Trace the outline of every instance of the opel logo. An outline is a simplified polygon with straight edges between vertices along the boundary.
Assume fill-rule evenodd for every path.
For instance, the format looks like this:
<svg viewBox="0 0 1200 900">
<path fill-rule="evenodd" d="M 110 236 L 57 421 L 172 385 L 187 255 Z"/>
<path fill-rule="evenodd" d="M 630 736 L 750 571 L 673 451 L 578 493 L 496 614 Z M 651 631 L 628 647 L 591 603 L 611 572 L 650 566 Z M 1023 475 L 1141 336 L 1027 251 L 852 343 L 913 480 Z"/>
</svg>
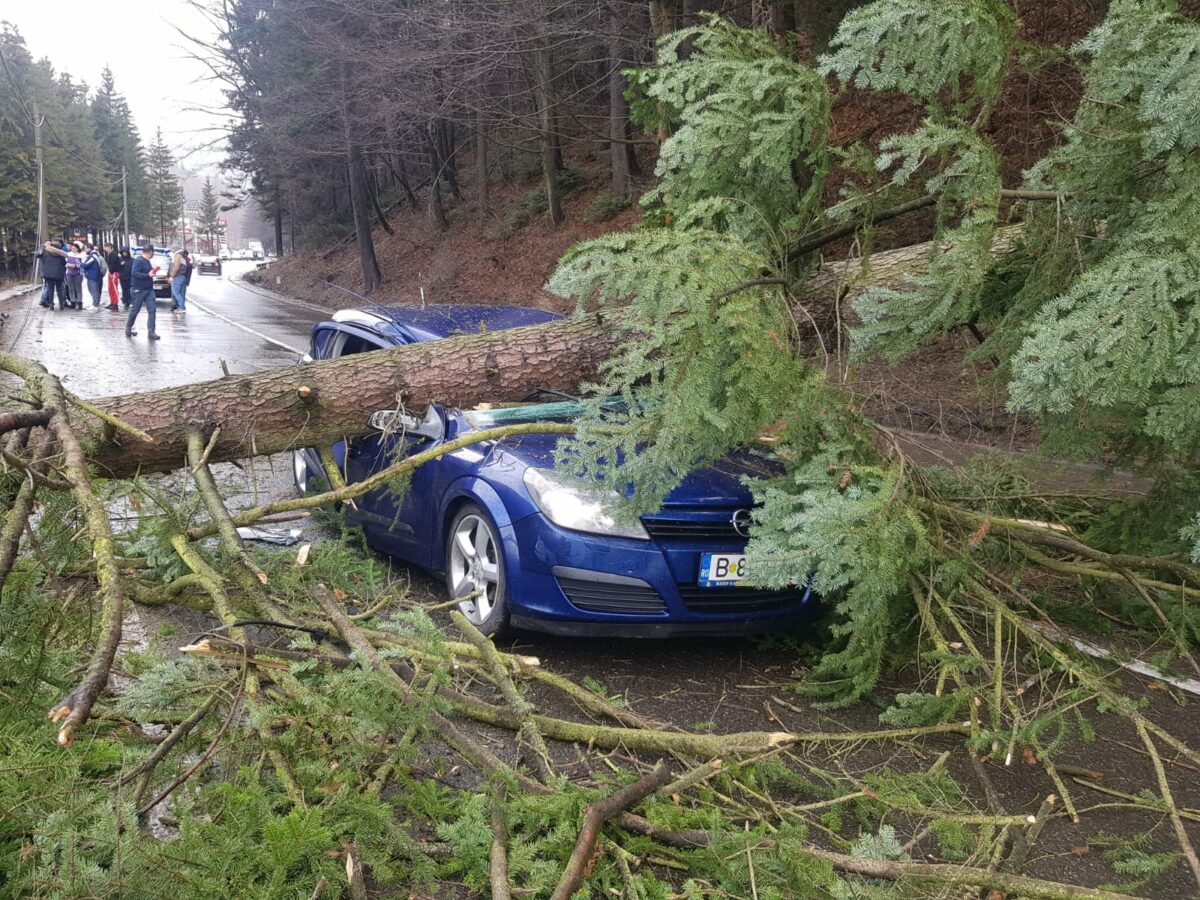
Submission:
<svg viewBox="0 0 1200 900">
<path fill-rule="evenodd" d="M 749 530 L 752 523 L 751 511 L 748 509 L 739 509 L 734 512 L 731 519 L 731 523 L 734 530 L 739 536 L 748 537 Z"/>
</svg>

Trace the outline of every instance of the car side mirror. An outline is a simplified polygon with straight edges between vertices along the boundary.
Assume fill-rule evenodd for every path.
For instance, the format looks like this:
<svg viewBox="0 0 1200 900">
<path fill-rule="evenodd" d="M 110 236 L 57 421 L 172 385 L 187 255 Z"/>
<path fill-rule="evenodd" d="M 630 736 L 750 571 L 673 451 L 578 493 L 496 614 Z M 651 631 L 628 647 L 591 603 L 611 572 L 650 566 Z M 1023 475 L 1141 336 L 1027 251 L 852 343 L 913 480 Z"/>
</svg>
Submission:
<svg viewBox="0 0 1200 900">
<path fill-rule="evenodd" d="M 409 433 L 416 431 L 421 424 L 421 419 L 409 413 L 394 409 L 385 409 L 371 413 L 366 423 L 370 429 L 386 434 Z"/>
<path fill-rule="evenodd" d="M 431 404 L 426 410 L 423 417 L 419 418 L 411 413 L 395 409 L 379 410 L 369 416 L 368 421 L 369 427 L 386 435 L 399 435 L 409 439 L 424 438 L 434 441 L 441 440 L 445 435 L 446 424 L 437 406 Z"/>
</svg>

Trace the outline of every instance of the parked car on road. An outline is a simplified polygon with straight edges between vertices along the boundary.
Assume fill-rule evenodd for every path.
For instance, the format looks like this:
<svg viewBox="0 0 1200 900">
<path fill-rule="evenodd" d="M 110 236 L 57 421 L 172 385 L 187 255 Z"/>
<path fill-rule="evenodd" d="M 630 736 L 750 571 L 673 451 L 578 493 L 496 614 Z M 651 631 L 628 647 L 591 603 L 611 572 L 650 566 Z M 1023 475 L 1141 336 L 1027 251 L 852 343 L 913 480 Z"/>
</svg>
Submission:
<svg viewBox="0 0 1200 900">
<path fill-rule="evenodd" d="M 371 546 L 424 569 L 443 573 L 450 598 L 462 598 L 459 609 L 481 630 L 492 635 L 510 626 L 563 634 L 651 637 L 701 633 L 735 634 L 778 630 L 808 617 L 811 590 L 802 586 L 771 590 L 743 586 L 747 577 L 746 538 L 752 498 L 741 477 L 774 471 L 771 459 L 749 451 L 735 452 L 715 466 L 690 473 L 655 513 L 626 524 L 613 515 L 613 500 L 598 499 L 555 466 L 556 434 L 527 434 L 458 449 L 417 468 L 402 496 L 385 489 L 374 490 L 344 509 L 349 522 L 361 525 Z M 394 459 L 482 430 L 519 422 L 568 422 L 582 414 L 580 402 L 549 390 L 516 405 L 464 410 L 434 404 L 420 411 L 378 410 L 370 416 L 371 435 L 333 444 L 331 454 L 348 482 L 357 482 L 386 467 Z M 314 327 L 306 360 L 335 358 L 483 330 L 489 332 L 558 319 L 553 313 L 519 307 L 431 306 L 342 310 Z M 317 451 L 294 451 L 295 480 L 301 491 L 317 490 L 328 484 Z"/>
<path fill-rule="evenodd" d="M 197 273 L 200 275 L 212 275 L 221 276 L 222 272 L 222 263 L 220 257 L 213 255 L 203 255 L 197 257 Z"/>
</svg>

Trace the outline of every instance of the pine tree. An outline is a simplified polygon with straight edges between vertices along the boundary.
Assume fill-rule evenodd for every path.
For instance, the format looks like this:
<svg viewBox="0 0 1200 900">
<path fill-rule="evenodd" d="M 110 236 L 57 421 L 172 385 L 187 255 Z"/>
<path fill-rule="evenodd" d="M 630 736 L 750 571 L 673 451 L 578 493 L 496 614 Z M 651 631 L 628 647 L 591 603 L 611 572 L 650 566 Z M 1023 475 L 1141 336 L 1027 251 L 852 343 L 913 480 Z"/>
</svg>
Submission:
<svg viewBox="0 0 1200 900">
<path fill-rule="evenodd" d="M 216 250 L 214 241 L 221 236 L 220 213 L 220 208 L 218 195 L 210 177 L 206 176 L 201 196 L 198 228 L 207 236 L 208 251 L 212 254 Z"/>
<path fill-rule="evenodd" d="M 124 196 L 120 182 L 112 184 L 110 205 L 120 213 L 126 195 L 128 199 L 130 221 L 124 229 L 138 231 L 145 221 L 145 197 L 143 156 L 138 132 L 132 121 L 127 101 L 117 90 L 111 71 L 106 67 L 101 74 L 101 84 L 91 103 L 91 116 L 105 167 L 112 172 L 125 174 Z"/>
<path fill-rule="evenodd" d="M 152 221 L 161 242 L 166 242 L 177 233 L 177 227 L 183 212 L 183 193 L 178 180 L 173 171 L 175 162 L 159 128 L 148 152 L 147 170 Z"/>
<path fill-rule="evenodd" d="M 31 125 L 21 98 L 6 79 L 0 79 L 0 228 L 3 228 L 10 254 L 0 262 L 5 273 L 20 271 L 33 250 L 37 215 L 36 176 Z M 9 25 L 0 30 L 0 47 L 19 86 L 28 72 L 30 63 L 23 40 Z"/>
</svg>

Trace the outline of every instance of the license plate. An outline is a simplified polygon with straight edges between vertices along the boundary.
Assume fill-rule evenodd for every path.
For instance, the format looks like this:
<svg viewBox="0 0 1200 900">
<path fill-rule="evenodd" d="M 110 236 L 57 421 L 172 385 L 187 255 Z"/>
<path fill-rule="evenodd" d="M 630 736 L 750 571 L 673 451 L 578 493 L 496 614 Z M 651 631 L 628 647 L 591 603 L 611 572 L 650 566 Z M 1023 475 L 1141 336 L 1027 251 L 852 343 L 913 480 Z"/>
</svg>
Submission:
<svg viewBox="0 0 1200 900">
<path fill-rule="evenodd" d="M 698 581 L 699 587 L 724 587 L 733 586 L 746 577 L 746 556 L 742 554 L 724 554 L 704 553 L 701 557 L 700 571 Z"/>
</svg>

